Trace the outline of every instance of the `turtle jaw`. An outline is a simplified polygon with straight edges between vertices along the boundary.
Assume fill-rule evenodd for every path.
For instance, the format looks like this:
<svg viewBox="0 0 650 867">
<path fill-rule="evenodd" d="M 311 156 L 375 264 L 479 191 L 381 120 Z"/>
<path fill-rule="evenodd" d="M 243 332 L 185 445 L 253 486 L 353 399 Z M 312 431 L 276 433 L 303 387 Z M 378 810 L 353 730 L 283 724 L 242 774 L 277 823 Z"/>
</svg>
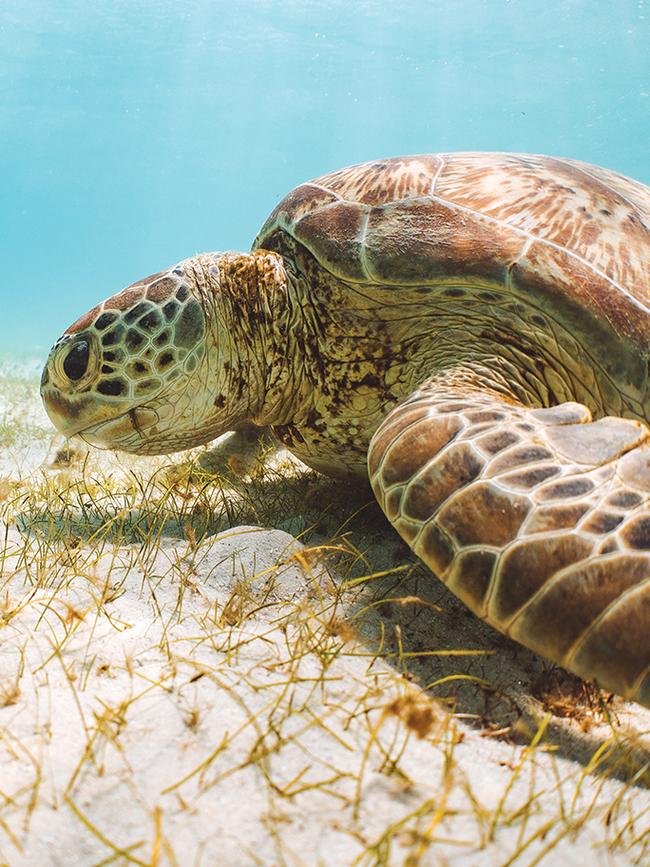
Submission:
<svg viewBox="0 0 650 867">
<path fill-rule="evenodd" d="M 191 395 L 176 393 L 163 400 L 160 396 L 149 402 L 133 406 L 126 405 L 118 412 L 115 407 L 106 407 L 103 417 L 93 419 L 75 427 L 58 425 L 60 431 L 69 437 L 74 436 L 92 447 L 104 450 L 120 451 L 136 455 L 165 455 L 200 446 L 235 428 L 239 416 L 211 411 L 191 400 Z"/>
<path fill-rule="evenodd" d="M 158 425 L 160 421 L 160 414 L 145 406 L 138 406 L 129 409 L 119 415 L 81 429 L 74 434 L 89 445 L 101 449 L 117 449 L 137 454 L 143 454 L 148 453 L 150 430 Z"/>
<path fill-rule="evenodd" d="M 109 415 L 113 417 L 111 407 L 98 403 L 93 394 L 89 392 L 78 394 L 66 394 L 51 384 L 41 385 L 41 397 L 47 413 L 53 425 L 67 439 L 77 436 L 90 427 L 100 425 L 106 421 Z"/>
<path fill-rule="evenodd" d="M 132 454 L 143 455 L 154 455 L 169 454 L 199 444 L 193 437 L 188 441 L 167 430 L 165 426 L 165 420 L 157 410 L 150 406 L 143 405 L 134 407 L 119 415 L 86 427 L 75 434 L 88 445 L 105 450 L 117 450 Z M 167 418 L 171 413 L 164 413 Z"/>
<path fill-rule="evenodd" d="M 103 418 L 95 419 L 89 424 L 87 420 L 80 424 L 79 419 L 84 416 L 85 404 L 71 408 L 71 402 L 63 396 L 45 392 L 43 398 L 48 415 L 59 432 L 68 439 L 75 438 L 97 449 L 121 451 L 141 455 L 154 455 L 167 454 L 200 444 L 213 438 L 212 432 L 206 437 L 194 435 L 183 437 L 166 430 L 165 422 L 171 415 L 171 407 L 165 412 L 165 404 L 160 411 L 148 405 L 132 406 L 117 414 L 106 406 Z"/>
</svg>

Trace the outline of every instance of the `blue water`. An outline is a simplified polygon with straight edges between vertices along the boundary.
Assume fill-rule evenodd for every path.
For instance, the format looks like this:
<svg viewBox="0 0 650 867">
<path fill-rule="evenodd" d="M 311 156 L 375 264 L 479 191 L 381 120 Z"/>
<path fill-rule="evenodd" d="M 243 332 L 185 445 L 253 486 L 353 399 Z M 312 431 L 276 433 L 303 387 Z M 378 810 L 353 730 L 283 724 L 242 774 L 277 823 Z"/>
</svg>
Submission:
<svg viewBox="0 0 650 867">
<path fill-rule="evenodd" d="M 203 250 L 247 249 L 262 221 L 280 197 L 301 180 L 356 161 L 409 152 L 486 149 L 546 152 L 603 164 L 650 183 L 650 4 L 644 0 L 511 0 L 419 0 L 401 3 L 372 0 L 57 0 L 0 0 L 0 262 L 0 351 L 24 354 L 42 353 L 74 318 L 105 296 L 170 263 Z"/>
</svg>

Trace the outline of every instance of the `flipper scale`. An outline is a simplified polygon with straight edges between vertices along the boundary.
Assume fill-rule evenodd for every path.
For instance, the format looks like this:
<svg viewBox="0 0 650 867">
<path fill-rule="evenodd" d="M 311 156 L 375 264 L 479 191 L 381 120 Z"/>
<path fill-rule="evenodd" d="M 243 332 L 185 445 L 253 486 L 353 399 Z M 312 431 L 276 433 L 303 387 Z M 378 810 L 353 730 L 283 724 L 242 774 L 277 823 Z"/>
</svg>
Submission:
<svg viewBox="0 0 650 867">
<path fill-rule="evenodd" d="M 451 374 L 433 377 L 386 417 L 369 446 L 371 484 L 382 508 L 411 548 L 474 612 L 522 644 L 606 688 L 650 707 L 650 449 L 648 428 L 642 422 L 609 416 L 592 422 L 588 408 L 574 402 L 543 409 L 530 409 L 481 385 L 472 389 L 468 377 Z M 401 423 L 413 413 L 413 405 L 418 407 L 416 423 Z"/>
</svg>

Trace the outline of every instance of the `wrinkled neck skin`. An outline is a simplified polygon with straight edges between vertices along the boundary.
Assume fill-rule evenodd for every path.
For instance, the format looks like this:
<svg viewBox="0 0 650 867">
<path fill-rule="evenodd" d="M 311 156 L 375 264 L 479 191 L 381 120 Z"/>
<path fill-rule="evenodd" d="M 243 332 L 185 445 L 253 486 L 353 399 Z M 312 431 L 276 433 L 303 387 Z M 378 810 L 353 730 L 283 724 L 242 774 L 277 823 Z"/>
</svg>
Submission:
<svg viewBox="0 0 650 867">
<path fill-rule="evenodd" d="M 202 254 L 181 264 L 193 281 L 196 293 L 200 296 L 206 316 L 207 348 L 203 363 L 206 391 L 214 405 L 218 433 L 239 428 L 249 423 L 265 426 L 285 424 L 295 417 L 309 398 L 310 390 L 303 374 L 303 364 L 297 349 L 303 343 L 300 336 L 303 332 L 303 311 L 295 299 L 281 257 L 275 253 L 261 251 L 251 254 L 227 253 Z M 200 388 L 199 383 L 192 383 L 192 390 Z"/>
</svg>

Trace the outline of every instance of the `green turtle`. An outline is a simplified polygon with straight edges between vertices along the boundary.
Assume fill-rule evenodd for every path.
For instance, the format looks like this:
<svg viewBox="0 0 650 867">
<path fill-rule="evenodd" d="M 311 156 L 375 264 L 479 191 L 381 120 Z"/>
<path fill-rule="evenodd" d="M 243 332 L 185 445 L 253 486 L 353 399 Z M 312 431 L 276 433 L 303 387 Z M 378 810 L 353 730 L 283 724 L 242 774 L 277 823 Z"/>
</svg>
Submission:
<svg viewBox="0 0 650 867">
<path fill-rule="evenodd" d="M 414 552 L 476 614 L 523 645 L 612 691 L 650 707 L 650 384 L 650 188 L 611 171 L 572 160 L 519 154 L 457 153 L 387 159 L 346 168 L 300 185 L 278 204 L 255 239 L 252 254 L 206 252 L 134 284 L 86 313 L 54 345 L 42 378 L 42 396 L 51 419 L 60 431 L 94 445 L 136 453 L 167 453 L 203 443 L 249 424 L 271 427 L 281 441 L 307 465 L 334 476 L 367 476 L 386 516 Z"/>
</svg>

